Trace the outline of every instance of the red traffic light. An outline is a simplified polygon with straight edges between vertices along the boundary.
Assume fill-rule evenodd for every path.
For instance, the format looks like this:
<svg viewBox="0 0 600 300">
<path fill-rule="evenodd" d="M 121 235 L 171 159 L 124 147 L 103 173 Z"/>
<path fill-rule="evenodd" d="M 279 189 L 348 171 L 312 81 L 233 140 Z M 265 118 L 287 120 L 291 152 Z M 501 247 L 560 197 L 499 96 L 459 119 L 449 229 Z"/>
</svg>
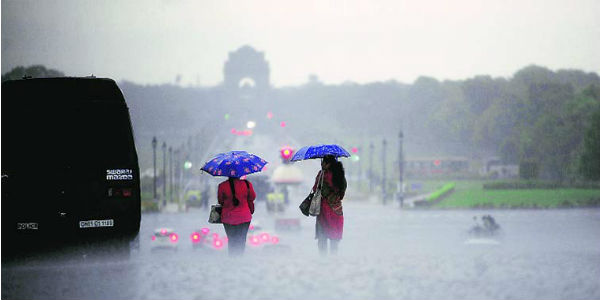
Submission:
<svg viewBox="0 0 600 300">
<path fill-rule="evenodd" d="M 284 146 L 286 147 L 282 147 L 280 150 L 281 157 L 285 160 L 288 160 L 292 158 L 294 152 L 293 148 L 292 148 L 288 146 Z"/>
</svg>

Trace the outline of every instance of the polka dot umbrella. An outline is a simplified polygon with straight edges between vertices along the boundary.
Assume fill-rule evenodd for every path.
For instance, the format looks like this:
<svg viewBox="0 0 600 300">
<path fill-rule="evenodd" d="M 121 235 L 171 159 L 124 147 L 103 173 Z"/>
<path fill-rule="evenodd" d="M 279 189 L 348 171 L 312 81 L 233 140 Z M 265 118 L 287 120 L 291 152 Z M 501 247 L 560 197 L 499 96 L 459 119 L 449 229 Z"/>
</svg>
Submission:
<svg viewBox="0 0 600 300">
<path fill-rule="evenodd" d="M 248 153 L 245 151 L 228 151 L 230 152 L 221 153 L 207 161 L 201 169 L 202 170 L 214 176 L 236 177 L 236 178 L 253 173 L 260 172 L 268 162 L 261 158 L 253 154 Z"/>
</svg>

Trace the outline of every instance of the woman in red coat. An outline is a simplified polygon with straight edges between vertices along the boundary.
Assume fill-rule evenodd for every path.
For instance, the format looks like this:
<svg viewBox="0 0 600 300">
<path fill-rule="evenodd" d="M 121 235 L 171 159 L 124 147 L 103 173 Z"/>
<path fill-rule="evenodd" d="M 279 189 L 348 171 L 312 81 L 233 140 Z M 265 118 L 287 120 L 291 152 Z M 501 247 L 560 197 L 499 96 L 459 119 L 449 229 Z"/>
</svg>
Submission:
<svg viewBox="0 0 600 300">
<path fill-rule="evenodd" d="M 219 184 L 218 189 L 218 201 L 222 206 L 221 220 L 228 238 L 228 248 L 229 254 L 233 256 L 242 255 L 245 249 L 247 234 L 254 210 L 254 202 L 256 195 L 252 185 L 249 181 L 231 177 L 227 180 Z"/>
<path fill-rule="evenodd" d="M 344 219 L 342 205 L 341 201 L 344 197 L 347 186 L 344 169 L 342 163 L 336 160 L 334 156 L 325 156 L 321 162 L 322 169 L 317 176 L 312 191 L 313 194 L 318 187 L 321 174 L 323 174 L 323 181 L 321 189 L 322 198 L 320 212 L 316 219 L 316 238 L 318 241 L 318 247 L 321 254 L 326 254 L 328 246 L 326 241 L 330 240 L 330 253 L 335 254 L 337 251 L 339 241 L 342 239 Z"/>
</svg>

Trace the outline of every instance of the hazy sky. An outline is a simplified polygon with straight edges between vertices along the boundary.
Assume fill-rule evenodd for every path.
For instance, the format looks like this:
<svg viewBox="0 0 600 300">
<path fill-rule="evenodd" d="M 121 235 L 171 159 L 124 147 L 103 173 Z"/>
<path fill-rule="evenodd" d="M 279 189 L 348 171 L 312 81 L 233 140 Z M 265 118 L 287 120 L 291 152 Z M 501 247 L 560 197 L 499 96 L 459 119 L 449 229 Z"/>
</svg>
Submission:
<svg viewBox="0 0 600 300">
<path fill-rule="evenodd" d="M 143 83 L 173 83 L 177 74 L 181 74 L 183 84 L 215 85 L 223 81 L 223 65 L 229 53 L 246 44 L 264 52 L 271 68 L 271 82 L 276 86 L 304 84 L 311 73 L 327 83 L 340 83 L 348 80 L 361 83 L 394 79 L 409 84 L 422 74 L 440 79 L 465 79 L 478 74 L 507 77 L 526 65 L 533 64 L 559 69 L 579 69 L 590 72 L 600 72 L 600 0 L 409 0 L 370 1 L 364 0 L 306 0 L 298 1 L 270 0 L 127 0 L 2 0 L 1 56 L 2 74 L 19 65 L 42 64 L 74 76 L 94 75 Z"/>
</svg>

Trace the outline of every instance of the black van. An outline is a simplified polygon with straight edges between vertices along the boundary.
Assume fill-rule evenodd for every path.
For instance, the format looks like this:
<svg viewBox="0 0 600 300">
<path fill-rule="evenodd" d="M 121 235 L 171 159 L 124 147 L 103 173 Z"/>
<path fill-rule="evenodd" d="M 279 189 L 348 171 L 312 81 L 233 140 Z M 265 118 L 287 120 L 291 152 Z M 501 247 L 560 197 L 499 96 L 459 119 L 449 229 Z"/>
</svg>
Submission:
<svg viewBox="0 0 600 300">
<path fill-rule="evenodd" d="M 79 78 L 66 77 L 14 80 L 3 82 L 1 89 L 1 161 L 2 183 L 1 199 L 2 221 L 2 248 L 3 252 L 28 241 L 41 245 L 40 241 L 53 241 L 76 240 L 92 237 L 136 236 L 139 231 L 141 215 L 139 167 L 128 108 L 121 91 L 113 80 L 102 78 Z"/>
</svg>

